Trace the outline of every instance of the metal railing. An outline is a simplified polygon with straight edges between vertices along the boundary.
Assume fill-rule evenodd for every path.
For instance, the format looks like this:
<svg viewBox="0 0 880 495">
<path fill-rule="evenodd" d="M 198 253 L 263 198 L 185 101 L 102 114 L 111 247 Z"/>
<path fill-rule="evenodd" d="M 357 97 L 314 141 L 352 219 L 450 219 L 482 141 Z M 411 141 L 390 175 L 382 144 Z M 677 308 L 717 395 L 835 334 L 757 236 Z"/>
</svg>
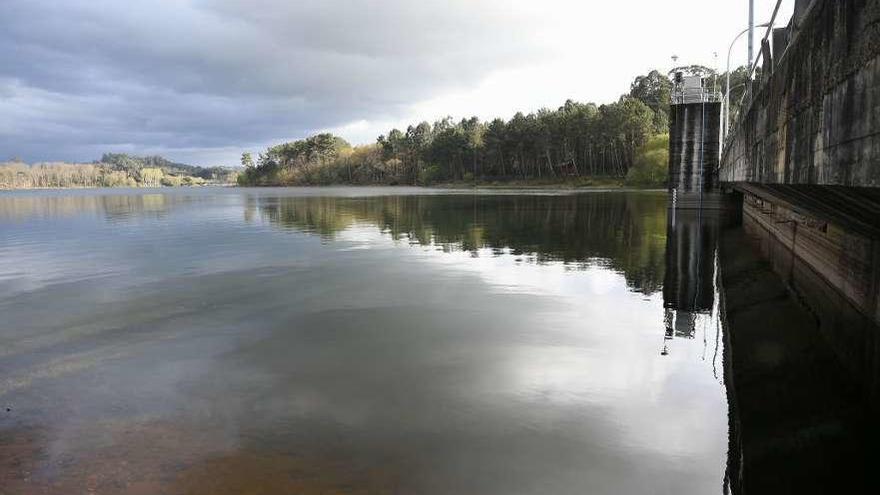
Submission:
<svg viewBox="0 0 880 495">
<path fill-rule="evenodd" d="M 763 62 L 764 51 L 763 47 L 770 42 L 777 19 L 778 14 L 783 0 L 777 0 L 770 20 L 767 24 L 765 33 L 759 46 L 761 47 L 757 55 L 749 68 L 749 72 L 745 90 L 740 98 L 736 114 L 731 116 L 734 123 L 733 129 L 737 129 L 741 127 L 742 121 L 751 109 L 752 102 L 754 101 L 754 92 L 762 90 L 755 82 L 755 74 Z M 784 50 L 780 53 L 774 56 L 775 61 L 773 65 L 778 65 L 785 57 L 791 45 L 795 42 L 798 33 L 790 33 L 790 38 Z M 737 132 L 729 130 L 725 135 L 724 144 L 725 150 Z M 813 0 L 805 10 L 803 14 L 804 15 L 811 10 L 815 3 Z M 728 100 L 728 113 L 730 110 L 730 104 Z M 789 27 L 795 23 L 790 22 Z"/>
<path fill-rule="evenodd" d="M 763 47 L 765 43 L 769 42 L 772 33 L 774 28 L 777 15 L 783 0 L 777 0 L 773 13 L 767 27 L 764 37 L 763 37 L 760 45 L 761 49 L 753 62 L 749 72 L 749 79 L 752 79 L 759 63 L 762 62 L 764 52 Z"/>
<path fill-rule="evenodd" d="M 722 98 L 720 91 L 704 87 L 698 88 L 674 88 L 671 97 L 672 104 L 710 103 L 716 102 L 720 102 Z"/>
</svg>

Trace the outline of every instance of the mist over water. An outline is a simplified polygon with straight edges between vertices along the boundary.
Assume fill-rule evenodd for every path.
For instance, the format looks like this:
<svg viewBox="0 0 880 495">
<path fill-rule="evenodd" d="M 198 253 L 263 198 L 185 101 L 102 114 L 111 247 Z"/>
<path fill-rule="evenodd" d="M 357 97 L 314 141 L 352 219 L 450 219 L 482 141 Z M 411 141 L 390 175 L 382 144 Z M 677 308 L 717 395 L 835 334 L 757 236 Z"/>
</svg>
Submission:
<svg viewBox="0 0 880 495">
<path fill-rule="evenodd" d="M 707 308 L 670 336 L 663 296 L 667 242 L 666 195 L 647 192 L 605 192 L 545 194 L 342 188 L 338 189 L 238 189 L 29 192 L 0 195 L 0 419 L 0 483 L 13 493 L 413 493 L 720 493 L 728 461 L 728 406 L 722 371 L 723 339 L 719 338 L 717 308 Z"/>
</svg>

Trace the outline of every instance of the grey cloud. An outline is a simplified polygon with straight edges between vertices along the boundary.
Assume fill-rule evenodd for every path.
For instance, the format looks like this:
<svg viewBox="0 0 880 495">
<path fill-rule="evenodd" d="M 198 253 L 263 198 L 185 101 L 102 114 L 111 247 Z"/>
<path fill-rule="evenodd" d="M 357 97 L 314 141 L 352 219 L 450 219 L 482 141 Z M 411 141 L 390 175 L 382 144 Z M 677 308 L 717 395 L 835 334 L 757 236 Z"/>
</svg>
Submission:
<svg viewBox="0 0 880 495">
<path fill-rule="evenodd" d="M 359 119 L 392 120 L 418 101 L 474 84 L 491 72 L 539 55 L 528 28 L 530 20 L 515 16 L 503 1 L 428 0 L 344 1 L 227 0 L 155 1 L 76 0 L 57 2 L 45 0 L 3 0 L 0 15 L 0 160 L 15 154 L 30 159 L 89 159 L 106 150 L 178 150 L 199 161 L 197 150 L 206 150 L 205 156 L 217 156 L 209 151 L 297 137 L 317 129 L 338 126 Z"/>
</svg>

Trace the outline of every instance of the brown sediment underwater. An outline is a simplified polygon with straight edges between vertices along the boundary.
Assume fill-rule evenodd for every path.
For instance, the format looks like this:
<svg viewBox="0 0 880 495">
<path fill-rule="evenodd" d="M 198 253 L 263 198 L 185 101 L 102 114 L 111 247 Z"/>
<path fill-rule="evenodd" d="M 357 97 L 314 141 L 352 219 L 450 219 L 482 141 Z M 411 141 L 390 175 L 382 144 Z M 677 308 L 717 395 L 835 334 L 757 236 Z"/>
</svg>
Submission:
<svg viewBox="0 0 880 495">
<path fill-rule="evenodd" d="M 163 422 L 111 422 L 98 425 L 84 426 L 65 432 L 63 440 L 53 442 L 48 432 L 35 428 L 8 429 L 0 432 L 0 495 L 62 495 L 77 494 L 100 495 L 196 495 L 347 494 L 357 495 L 398 493 L 399 477 L 392 469 L 360 465 L 337 456 L 254 451 L 219 445 L 210 432 L 204 432 Z M 87 451 L 67 451 L 62 444 L 79 445 L 83 442 L 94 445 Z"/>
</svg>

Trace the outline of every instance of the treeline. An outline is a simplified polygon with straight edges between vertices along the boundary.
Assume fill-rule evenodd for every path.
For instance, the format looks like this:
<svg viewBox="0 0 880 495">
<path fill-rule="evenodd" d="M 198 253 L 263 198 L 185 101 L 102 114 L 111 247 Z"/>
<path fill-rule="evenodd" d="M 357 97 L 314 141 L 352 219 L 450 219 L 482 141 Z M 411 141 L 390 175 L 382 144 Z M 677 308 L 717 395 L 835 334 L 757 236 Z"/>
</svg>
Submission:
<svg viewBox="0 0 880 495">
<path fill-rule="evenodd" d="M 556 180 L 579 177 L 626 177 L 642 146 L 665 129 L 666 114 L 656 112 L 638 98 L 624 97 L 619 102 L 600 106 L 569 101 L 555 111 L 545 110 L 528 114 L 518 113 L 509 120 L 496 119 L 487 123 L 474 117 L 456 122 L 448 118 L 432 123 L 424 122 L 410 126 L 404 131 L 393 129 L 386 135 L 379 136 L 375 144 L 353 147 L 340 138 L 329 134 L 320 134 L 306 139 L 272 147 L 260 154 L 256 162 L 247 153 L 243 157 L 244 172 L 239 177 L 239 183 L 245 185 L 279 185 L 347 183 L 360 184 L 397 184 L 422 185 L 443 182 L 482 180 L 520 180 L 541 179 Z"/>
<path fill-rule="evenodd" d="M 170 162 L 161 157 L 136 157 L 123 154 L 105 154 L 100 161 L 86 164 L 59 162 L 40 163 L 31 165 L 18 161 L 0 163 L 0 189 L 59 188 L 84 187 L 130 187 L 193 186 L 215 183 L 233 183 L 236 179 L 237 171 L 220 167 L 204 168 Z"/>
<path fill-rule="evenodd" d="M 45 163 L 30 165 L 20 162 L 0 163 L 0 189 L 54 188 L 81 187 L 132 187 L 137 186 L 137 182 L 125 172 L 94 164 L 79 164 L 59 162 Z"/>
<path fill-rule="evenodd" d="M 271 147 L 255 159 L 246 152 L 241 159 L 245 170 L 238 178 L 241 185 L 315 185 L 341 183 L 426 185 L 434 183 L 468 181 L 564 181 L 582 178 L 608 178 L 640 185 L 663 185 L 666 180 L 668 139 L 666 135 L 672 83 L 667 75 L 653 71 L 634 80 L 629 92 L 613 103 L 601 105 L 568 101 L 555 110 L 543 109 L 533 113 L 518 113 L 508 120 L 497 119 L 485 123 L 475 117 L 455 121 L 449 117 L 432 123 L 424 122 L 408 126 L 406 130 L 394 129 L 378 138 L 375 144 L 353 147 L 340 138 L 329 134 L 320 134 L 306 139 Z M 720 85 L 723 77 L 700 65 L 675 69 L 709 78 Z"/>
</svg>

